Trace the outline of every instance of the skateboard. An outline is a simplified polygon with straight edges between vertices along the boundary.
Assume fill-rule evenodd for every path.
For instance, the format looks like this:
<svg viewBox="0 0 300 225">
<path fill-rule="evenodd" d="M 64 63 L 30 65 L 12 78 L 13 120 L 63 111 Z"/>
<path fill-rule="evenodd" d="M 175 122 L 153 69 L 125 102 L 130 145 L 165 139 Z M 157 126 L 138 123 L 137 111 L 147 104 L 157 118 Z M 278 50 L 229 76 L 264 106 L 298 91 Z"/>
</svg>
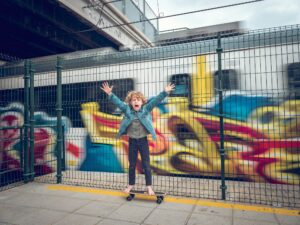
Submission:
<svg viewBox="0 0 300 225">
<path fill-rule="evenodd" d="M 126 201 L 130 201 L 135 198 L 135 195 L 143 195 L 151 197 L 154 196 L 156 197 L 156 200 L 157 204 L 161 204 L 163 202 L 164 198 L 164 196 L 167 194 L 163 192 L 155 192 L 155 194 L 153 195 L 147 195 L 149 194 L 145 191 L 139 191 L 133 190 L 129 192 L 129 194 L 126 199 L 128 200 Z"/>
</svg>

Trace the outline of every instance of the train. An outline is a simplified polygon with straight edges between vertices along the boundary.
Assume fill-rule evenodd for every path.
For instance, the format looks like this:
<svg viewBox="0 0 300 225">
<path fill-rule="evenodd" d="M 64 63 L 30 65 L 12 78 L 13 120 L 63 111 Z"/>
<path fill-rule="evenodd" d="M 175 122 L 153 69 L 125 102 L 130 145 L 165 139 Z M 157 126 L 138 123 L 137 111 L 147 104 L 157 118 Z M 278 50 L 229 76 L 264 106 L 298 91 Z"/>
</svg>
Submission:
<svg viewBox="0 0 300 225">
<path fill-rule="evenodd" d="M 61 56 L 62 64 L 62 95 L 63 117 L 67 168 L 80 171 L 123 173 L 128 171 L 128 140 L 126 136 L 119 139 L 115 138 L 122 116 L 120 110 L 109 102 L 104 92 L 100 90 L 101 83 L 105 81 L 114 86 L 113 92 L 123 100 L 131 89 L 141 91 L 151 102 L 151 97 L 156 95 L 170 82 L 176 84 L 176 89 L 152 111 L 153 122 L 158 138 L 155 142 L 149 136 L 151 165 L 153 172 L 158 175 L 172 175 L 219 178 L 221 173 L 220 141 L 224 139 L 225 161 L 225 174 L 227 178 L 248 181 L 300 185 L 300 165 L 299 161 L 300 137 L 300 99 L 300 26 L 294 26 L 267 29 L 233 35 L 227 34 L 221 37 L 219 47 L 217 37 L 206 40 L 120 52 L 108 48 L 87 54 L 78 53 Z M 56 123 L 56 67 L 57 55 L 49 57 L 32 59 L 34 78 L 35 123 L 41 126 L 35 130 L 36 152 L 35 165 L 43 168 L 39 174 L 55 172 L 56 129 L 47 125 Z M 18 64 L 5 65 L 0 68 L 0 109 L 1 127 L 24 124 L 24 62 Z M 9 163 L 2 163 L 2 170 L 10 168 L 12 163 L 16 168 L 20 167 L 21 150 L 17 140 L 4 144 L 1 159 Z M 13 133 L 1 130 L 1 136 L 5 138 Z M 220 118 L 222 118 L 224 137 L 220 131 Z M 137 169 L 138 173 L 144 173 L 139 162 Z M 221 47 L 222 51 L 219 59 L 217 50 Z"/>
</svg>

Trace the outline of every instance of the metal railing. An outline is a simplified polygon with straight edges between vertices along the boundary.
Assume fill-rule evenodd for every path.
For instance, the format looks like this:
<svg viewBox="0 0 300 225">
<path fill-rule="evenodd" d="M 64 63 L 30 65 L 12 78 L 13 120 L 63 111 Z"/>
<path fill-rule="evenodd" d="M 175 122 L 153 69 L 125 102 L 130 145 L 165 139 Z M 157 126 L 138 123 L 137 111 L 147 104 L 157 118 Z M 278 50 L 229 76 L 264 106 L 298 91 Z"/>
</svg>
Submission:
<svg viewBox="0 0 300 225">
<path fill-rule="evenodd" d="M 147 2 L 146 0 L 139 1 L 125 0 L 121 0 L 112 3 L 115 7 L 127 17 L 130 22 L 133 22 L 133 26 L 134 26 L 147 36 L 153 42 L 155 37 L 158 33 L 158 19 L 159 19 Z M 154 19 L 157 18 L 156 22 Z M 141 21 L 142 22 L 137 22 L 137 21 Z"/>
</svg>

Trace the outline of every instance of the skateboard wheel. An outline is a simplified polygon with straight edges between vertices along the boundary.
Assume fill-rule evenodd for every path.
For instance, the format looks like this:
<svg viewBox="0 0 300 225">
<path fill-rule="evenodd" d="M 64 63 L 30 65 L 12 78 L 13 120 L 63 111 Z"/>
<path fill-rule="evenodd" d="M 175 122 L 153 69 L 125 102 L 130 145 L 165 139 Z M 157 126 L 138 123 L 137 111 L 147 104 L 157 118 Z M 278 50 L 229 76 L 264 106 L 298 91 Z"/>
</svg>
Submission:
<svg viewBox="0 0 300 225">
<path fill-rule="evenodd" d="M 158 197 L 156 202 L 159 204 L 162 204 L 160 203 L 164 200 L 162 198 Z"/>
<path fill-rule="evenodd" d="M 127 201 L 131 201 L 135 196 L 134 194 L 129 194 L 129 196 L 127 196 Z"/>
</svg>

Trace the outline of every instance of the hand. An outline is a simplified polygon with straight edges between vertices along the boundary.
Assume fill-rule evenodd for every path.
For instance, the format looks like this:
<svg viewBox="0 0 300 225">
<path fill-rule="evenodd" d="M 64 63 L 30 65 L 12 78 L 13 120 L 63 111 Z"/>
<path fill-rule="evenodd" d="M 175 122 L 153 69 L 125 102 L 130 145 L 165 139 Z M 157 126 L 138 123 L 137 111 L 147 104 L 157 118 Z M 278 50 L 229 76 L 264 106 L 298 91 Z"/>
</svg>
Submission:
<svg viewBox="0 0 300 225">
<path fill-rule="evenodd" d="M 102 82 L 102 87 L 100 87 L 106 94 L 110 95 L 112 92 L 113 86 L 109 87 L 109 86 L 108 82 L 104 82 L 103 84 Z"/>
<path fill-rule="evenodd" d="M 169 93 L 175 89 L 175 84 L 169 83 L 165 88 L 165 92 Z"/>
</svg>

